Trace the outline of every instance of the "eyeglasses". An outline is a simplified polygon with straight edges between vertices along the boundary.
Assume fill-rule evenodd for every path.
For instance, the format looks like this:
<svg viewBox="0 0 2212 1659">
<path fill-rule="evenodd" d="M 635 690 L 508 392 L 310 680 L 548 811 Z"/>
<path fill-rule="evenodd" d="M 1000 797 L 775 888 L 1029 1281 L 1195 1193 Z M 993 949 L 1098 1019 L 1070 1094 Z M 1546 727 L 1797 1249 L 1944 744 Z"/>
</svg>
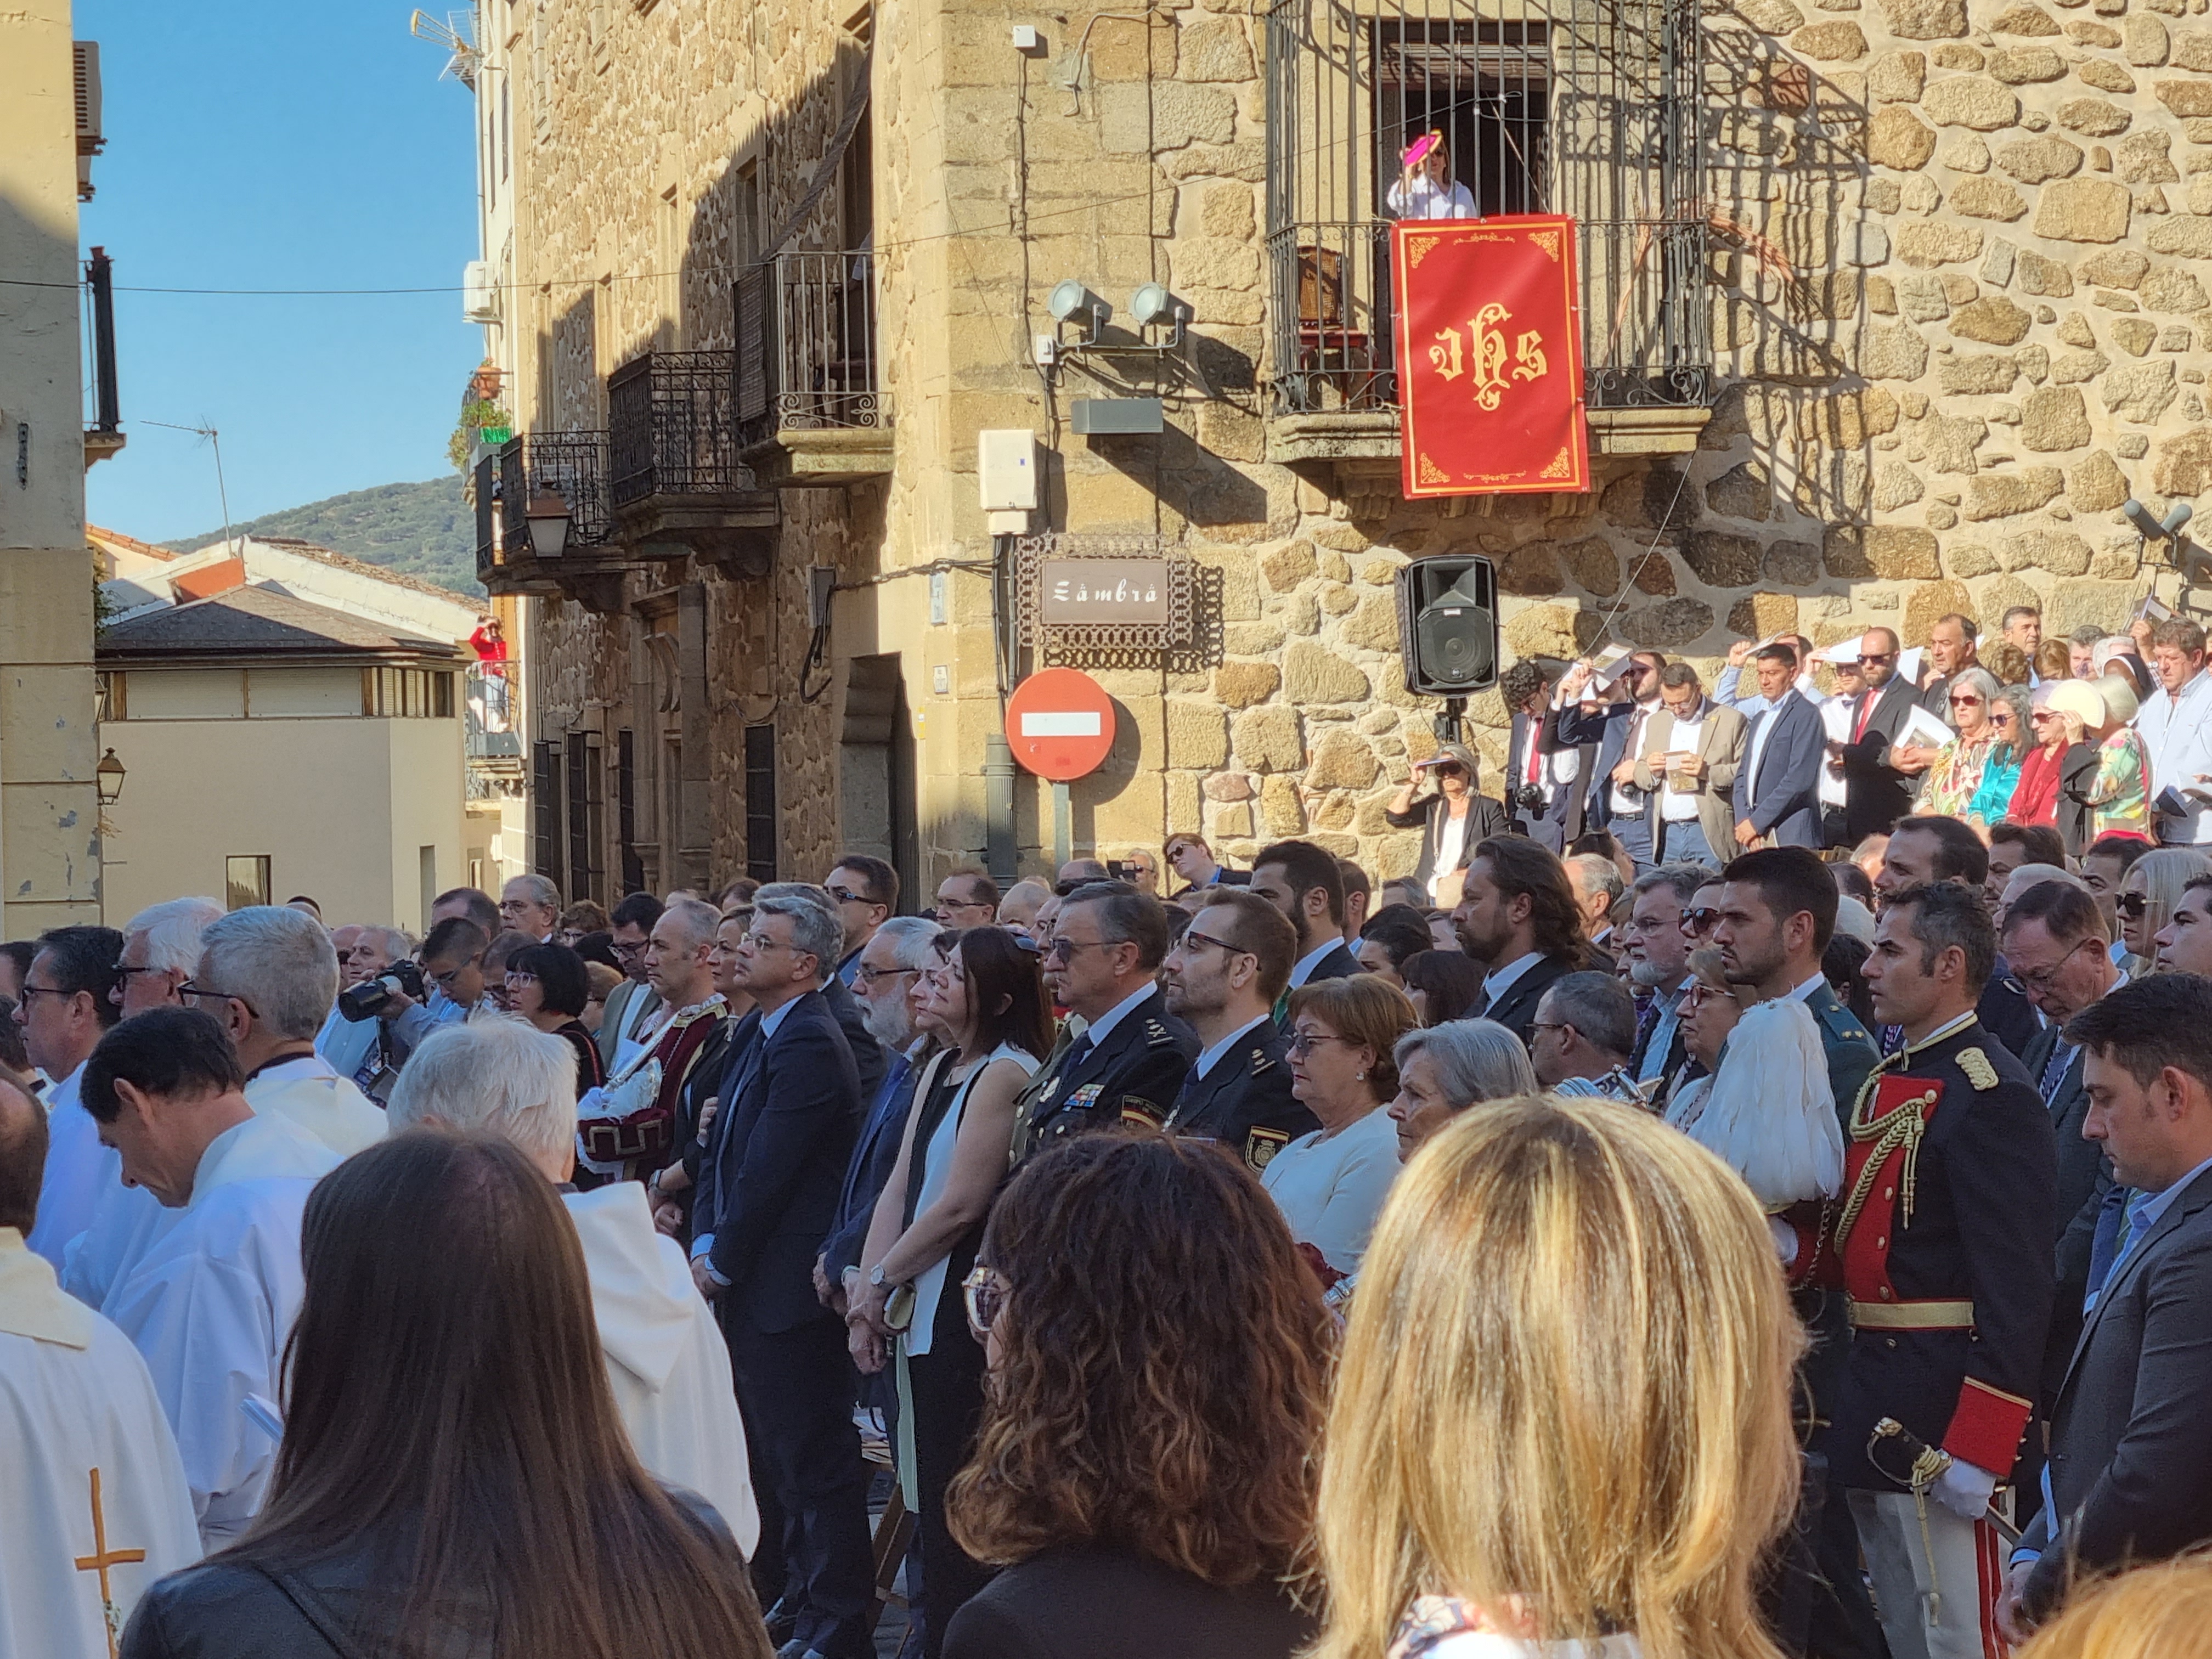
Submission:
<svg viewBox="0 0 2212 1659">
<path fill-rule="evenodd" d="M 1227 941 L 1190 927 L 1184 932 L 1183 938 L 1186 944 L 1192 943 L 1212 946 L 1231 955 L 1256 955 Z"/>
<path fill-rule="evenodd" d="M 242 996 L 200 987 L 187 980 L 177 988 L 178 998 L 202 1003 L 210 1000 L 237 1002 L 258 1020 L 260 1017 L 257 1009 Z M 23 995 L 27 996 L 38 994 L 43 988 L 27 985 L 23 988 Z M 59 992 L 47 992 L 53 994 L 70 994 Z"/>
<path fill-rule="evenodd" d="M 1862 665 L 1869 665 L 1884 664 L 1894 660 L 1896 653 L 1861 653 L 1856 660 Z"/>
<path fill-rule="evenodd" d="M 627 943 L 617 940 L 610 940 L 610 951 L 619 959 L 626 961 L 634 958 L 641 953 L 646 947 L 646 942 Z"/>
<path fill-rule="evenodd" d="M 1008 1287 L 994 1269 L 978 1263 L 963 1279 L 961 1285 L 969 1324 L 978 1334 L 987 1334 L 1005 1307 Z"/>
<path fill-rule="evenodd" d="M 526 987 L 538 984 L 539 976 L 531 972 L 511 971 L 505 975 L 503 981 L 504 988 L 511 994 Z"/>
<path fill-rule="evenodd" d="M 449 990 L 460 973 L 466 969 L 481 964 L 482 957 L 478 956 L 471 957 L 444 970 L 429 972 L 428 978 L 441 988 Z"/>
<path fill-rule="evenodd" d="M 19 1000 L 26 1001 L 33 997 L 43 994 L 57 996 L 66 1000 L 74 996 L 77 993 L 55 988 L 45 988 L 27 984 L 21 988 Z M 191 987 L 187 986 L 182 988 L 188 991 Z"/>
<path fill-rule="evenodd" d="M 2150 902 L 2146 894 L 2133 892 L 2124 892 L 2115 896 L 2115 905 L 2119 913 L 2133 919 L 2141 919 L 2148 914 Z"/>
<path fill-rule="evenodd" d="M 1948 699 L 1953 707 L 1981 707 L 1984 700 L 1978 695 L 1954 695 Z"/>
<path fill-rule="evenodd" d="M 1086 948 L 1107 948 L 1120 941 L 1077 940 L 1057 935 L 1049 944 L 1042 948 L 1042 954 L 1047 958 L 1063 965 L 1071 962 L 1076 951 Z"/>
<path fill-rule="evenodd" d="M 863 964 L 856 969 L 855 980 L 864 986 L 871 986 L 885 978 L 894 978 L 915 975 L 923 970 L 910 969 L 884 969 L 874 968 Z"/>
<path fill-rule="evenodd" d="M 1531 1031 L 1556 1031 L 1569 1029 L 1565 1023 L 1534 1021 L 1531 1023 Z"/>
<path fill-rule="evenodd" d="M 149 966 L 137 966 L 118 963 L 115 970 L 119 976 L 126 979 L 133 975 L 161 975 L 167 973 L 170 969 Z M 345 953 L 340 953 L 339 960 L 345 960 Z M 36 988 L 27 987 L 23 988 L 27 991 Z"/>
<path fill-rule="evenodd" d="M 1702 981 L 1692 981 L 1682 992 L 1678 1003 L 1678 1012 L 1685 1012 L 1692 1011 L 1709 1001 L 1726 1000 L 1729 994 L 1724 990 L 1709 986 Z"/>
<path fill-rule="evenodd" d="M 1286 1051 L 1289 1055 L 1301 1057 L 1312 1051 L 1316 1045 L 1327 1042 L 1348 1043 L 1348 1039 L 1328 1034 L 1303 1030 L 1295 1032 L 1286 1042 Z"/>
<path fill-rule="evenodd" d="M 863 895 L 836 885 L 830 885 L 825 890 L 835 901 L 842 903 L 848 902 L 871 903 L 874 902 Z"/>
<path fill-rule="evenodd" d="M 1684 909 L 1679 924 L 1685 933 L 1701 934 L 1711 931 L 1717 922 L 1720 913 L 1716 908 L 1706 906 Z"/>
<path fill-rule="evenodd" d="M 2104 942 L 2092 936 L 2079 941 L 2047 968 L 2034 969 L 2014 969 L 2013 978 L 2025 989 L 2039 993 L 2048 992 L 2068 962 L 2083 948 L 2094 944 L 2102 949 Z"/>
</svg>

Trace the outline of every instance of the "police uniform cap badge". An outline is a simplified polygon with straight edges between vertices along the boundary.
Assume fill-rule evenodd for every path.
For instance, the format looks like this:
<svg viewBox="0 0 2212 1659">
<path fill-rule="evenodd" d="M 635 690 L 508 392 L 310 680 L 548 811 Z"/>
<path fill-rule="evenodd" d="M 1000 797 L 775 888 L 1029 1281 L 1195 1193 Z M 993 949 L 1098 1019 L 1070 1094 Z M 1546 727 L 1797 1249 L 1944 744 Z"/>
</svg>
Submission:
<svg viewBox="0 0 2212 1659">
<path fill-rule="evenodd" d="M 1978 1047 L 1969 1047 L 1960 1051 L 1956 1057 L 1957 1062 L 1977 1091 L 1986 1091 L 1997 1086 L 2000 1080 L 1998 1074 L 1984 1051 Z"/>
<path fill-rule="evenodd" d="M 1288 1132 L 1255 1126 L 1249 1131 L 1244 1152 L 1247 1162 L 1255 1170 L 1264 1170 L 1276 1154 L 1291 1139 Z"/>
</svg>

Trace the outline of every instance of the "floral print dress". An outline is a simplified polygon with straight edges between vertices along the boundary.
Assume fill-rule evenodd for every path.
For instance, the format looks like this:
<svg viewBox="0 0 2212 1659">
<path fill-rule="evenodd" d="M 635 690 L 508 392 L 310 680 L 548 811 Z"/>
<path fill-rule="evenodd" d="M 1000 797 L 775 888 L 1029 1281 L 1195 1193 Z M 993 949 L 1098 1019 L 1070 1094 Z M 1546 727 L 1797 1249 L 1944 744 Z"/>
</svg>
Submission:
<svg viewBox="0 0 2212 1659">
<path fill-rule="evenodd" d="M 2094 787 L 2082 801 L 2093 808 L 2093 836 L 2115 831 L 2129 831 L 2148 836 L 2150 830 L 2149 795 L 2150 771 L 2147 751 L 2136 730 L 2124 725 L 2101 743 Z"/>
<path fill-rule="evenodd" d="M 1914 811 L 1917 813 L 1965 817 L 1980 787 L 1988 762 L 1996 745 L 1994 732 L 1986 731 L 1974 740 L 1960 738 L 1945 745 L 1928 769 Z"/>
</svg>

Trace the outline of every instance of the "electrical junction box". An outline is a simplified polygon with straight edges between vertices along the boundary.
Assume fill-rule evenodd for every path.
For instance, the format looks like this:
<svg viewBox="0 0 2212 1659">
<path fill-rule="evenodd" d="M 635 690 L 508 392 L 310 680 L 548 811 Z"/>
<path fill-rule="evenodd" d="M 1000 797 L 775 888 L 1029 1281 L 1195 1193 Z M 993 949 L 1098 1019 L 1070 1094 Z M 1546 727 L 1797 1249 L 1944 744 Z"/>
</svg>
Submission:
<svg viewBox="0 0 2212 1659">
<path fill-rule="evenodd" d="M 1037 504 L 1036 435 L 1029 429 L 990 429 L 977 434 L 977 467 L 981 509 L 987 514 L 1034 512 Z"/>
<path fill-rule="evenodd" d="M 1079 435 L 1128 434 L 1158 434 L 1164 431 L 1164 406 L 1162 398 L 1079 398 L 1071 401 L 1071 430 Z"/>
</svg>

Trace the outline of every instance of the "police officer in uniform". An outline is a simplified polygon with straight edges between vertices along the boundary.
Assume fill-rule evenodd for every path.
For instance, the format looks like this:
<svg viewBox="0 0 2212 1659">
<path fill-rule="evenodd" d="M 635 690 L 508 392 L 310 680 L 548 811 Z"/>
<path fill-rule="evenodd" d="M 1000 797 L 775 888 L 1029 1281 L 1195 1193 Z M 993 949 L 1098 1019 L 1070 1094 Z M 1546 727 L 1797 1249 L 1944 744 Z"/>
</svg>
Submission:
<svg viewBox="0 0 2212 1659">
<path fill-rule="evenodd" d="M 1905 1047 L 1875 1066 L 1850 1112 L 1844 1185 L 1816 1251 L 1799 1231 L 1793 1268 L 1846 1293 L 1852 1330 L 1831 1421 L 1814 1442 L 1851 1509 L 1892 1654 L 1938 1659 L 1983 1659 L 2003 1579 L 2001 1535 L 1985 1517 L 1993 1490 L 2011 1477 L 2033 1411 L 2055 1289 L 2056 1149 L 2050 1119 L 2025 1068 L 1980 1027 L 1974 1010 L 1996 957 L 1995 934 L 1979 893 L 1948 882 L 1891 895 L 1866 969 L 1879 1018 L 1904 1027 Z"/>
<path fill-rule="evenodd" d="M 1169 926 L 1161 902 L 1126 882 L 1089 882 L 1066 896 L 1055 921 L 1052 942 L 1043 951 L 1046 979 L 1056 1001 L 1085 1021 L 1085 1028 L 1045 1069 L 1048 1076 L 1030 1098 L 1024 1141 L 1029 1152 L 1083 1130 L 1127 1121 L 1164 1124 L 1200 1044 L 1188 1025 L 1169 1012 L 1154 979 L 1168 948 Z"/>
<path fill-rule="evenodd" d="M 1321 1127 L 1312 1113 L 1293 1097 L 1286 1057 L 1288 1036 L 1273 1024 L 1273 1006 L 1286 983 L 1295 957 L 1297 938 L 1293 926 L 1268 901 L 1238 889 L 1216 887 L 1164 963 L 1164 993 L 1169 1011 L 1188 1022 L 1204 1047 L 1188 1071 L 1164 1127 L 1173 1133 L 1212 1139 L 1238 1152 L 1256 1173 L 1290 1139 Z"/>
</svg>

